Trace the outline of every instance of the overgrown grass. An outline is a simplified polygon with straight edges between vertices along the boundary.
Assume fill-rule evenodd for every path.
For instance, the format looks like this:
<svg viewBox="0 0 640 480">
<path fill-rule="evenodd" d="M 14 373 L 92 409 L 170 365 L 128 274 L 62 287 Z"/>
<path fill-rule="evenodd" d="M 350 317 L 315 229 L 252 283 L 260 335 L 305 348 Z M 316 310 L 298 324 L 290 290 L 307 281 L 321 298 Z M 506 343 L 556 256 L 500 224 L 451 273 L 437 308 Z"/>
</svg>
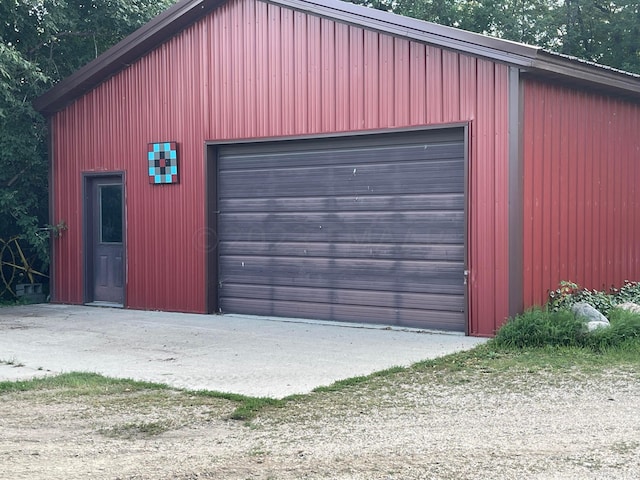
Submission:
<svg viewBox="0 0 640 480">
<path fill-rule="evenodd" d="M 597 352 L 613 349 L 635 355 L 639 354 L 640 342 L 640 315 L 619 309 L 613 309 L 610 313 L 610 326 L 588 332 L 582 319 L 578 318 L 569 310 L 552 311 L 541 308 L 534 308 L 519 315 L 507 322 L 497 333 L 493 342 L 497 348 L 535 348 L 558 347 L 574 347 L 587 348 Z"/>
<path fill-rule="evenodd" d="M 640 355 L 640 314 L 618 309 L 613 309 L 609 314 L 610 327 L 596 330 L 585 336 L 584 341 L 585 346 L 589 347 L 596 351 L 602 351 L 612 349 L 631 354 Z"/>
<path fill-rule="evenodd" d="M 517 348 L 532 347 L 563 346 L 567 347 L 580 345 L 582 336 L 586 333 L 583 322 L 568 310 L 562 310 L 555 312 L 540 308 L 533 308 L 508 321 L 497 333 L 494 341 L 497 347 Z"/>
</svg>

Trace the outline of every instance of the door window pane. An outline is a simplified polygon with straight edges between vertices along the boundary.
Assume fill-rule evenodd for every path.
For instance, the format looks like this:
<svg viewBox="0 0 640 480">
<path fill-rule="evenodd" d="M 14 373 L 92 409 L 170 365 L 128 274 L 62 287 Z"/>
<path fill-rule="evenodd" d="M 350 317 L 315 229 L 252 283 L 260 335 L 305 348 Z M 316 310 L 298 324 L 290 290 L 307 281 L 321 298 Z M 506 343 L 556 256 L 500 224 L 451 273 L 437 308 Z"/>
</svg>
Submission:
<svg viewBox="0 0 640 480">
<path fill-rule="evenodd" d="M 122 185 L 101 185 L 99 188 L 100 212 L 100 239 L 101 243 L 122 243 Z"/>
</svg>

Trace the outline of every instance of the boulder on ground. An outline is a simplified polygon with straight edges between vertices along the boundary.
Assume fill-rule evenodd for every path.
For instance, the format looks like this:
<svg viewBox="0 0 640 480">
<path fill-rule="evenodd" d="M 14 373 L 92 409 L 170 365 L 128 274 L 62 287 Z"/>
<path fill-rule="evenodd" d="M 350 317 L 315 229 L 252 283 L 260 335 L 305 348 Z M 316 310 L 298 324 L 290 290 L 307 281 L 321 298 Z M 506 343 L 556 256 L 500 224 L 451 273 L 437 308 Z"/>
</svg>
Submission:
<svg viewBox="0 0 640 480">
<path fill-rule="evenodd" d="M 632 302 L 626 302 L 616 306 L 616 309 L 617 308 L 628 311 L 632 313 L 640 313 L 640 305 L 637 304 Z"/>
<path fill-rule="evenodd" d="M 603 314 L 586 302 L 580 302 L 575 304 L 571 307 L 571 311 L 579 318 L 583 319 L 589 332 L 600 328 L 605 328 L 610 326 L 608 319 Z"/>
</svg>

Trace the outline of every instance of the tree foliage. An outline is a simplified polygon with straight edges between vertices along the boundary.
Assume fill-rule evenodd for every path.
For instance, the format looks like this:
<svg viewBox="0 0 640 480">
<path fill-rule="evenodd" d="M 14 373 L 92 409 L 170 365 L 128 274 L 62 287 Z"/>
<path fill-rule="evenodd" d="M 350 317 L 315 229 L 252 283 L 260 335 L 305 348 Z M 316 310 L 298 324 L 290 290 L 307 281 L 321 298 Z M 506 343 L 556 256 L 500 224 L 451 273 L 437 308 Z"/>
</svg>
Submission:
<svg viewBox="0 0 640 480">
<path fill-rule="evenodd" d="M 39 229 L 47 223 L 47 183 L 48 167 L 46 151 L 46 127 L 44 119 L 33 109 L 31 102 L 48 88 L 94 58 L 170 5 L 174 0 L 5 0 L 0 3 L 0 239 L 20 235 L 36 249 L 44 261 L 47 257 L 46 238 Z"/>
<path fill-rule="evenodd" d="M 37 66 L 30 62 L 12 45 L 0 42 L 0 238 L 8 238 L 22 233 L 38 251 L 46 259 L 46 245 L 36 233 L 46 218 L 47 208 L 47 170 L 45 138 L 46 132 L 44 120 L 32 107 L 31 100 L 45 88 L 47 78 Z"/>
<path fill-rule="evenodd" d="M 354 3 L 488 35 L 538 46 L 569 55 L 640 74 L 640 3 L 636 0 L 423 0 L 351 0 Z"/>
</svg>

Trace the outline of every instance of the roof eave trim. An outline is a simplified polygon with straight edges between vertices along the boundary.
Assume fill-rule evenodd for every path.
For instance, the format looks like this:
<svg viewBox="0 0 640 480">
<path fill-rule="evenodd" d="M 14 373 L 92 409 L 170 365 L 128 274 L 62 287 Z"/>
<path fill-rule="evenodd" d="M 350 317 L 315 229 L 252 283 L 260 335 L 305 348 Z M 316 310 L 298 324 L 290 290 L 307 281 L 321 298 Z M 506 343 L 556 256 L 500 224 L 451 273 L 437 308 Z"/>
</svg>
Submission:
<svg viewBox="0 0 640 480">
<path fill-rule="evenodd" d="M 470 54 L 519 66 L 528 66 L 541 48 L 524 44 L 513 42 L 437 24 L 336 0 L 266 0 L 267 2 L 300 11 L 303 4 L 305 12 L 361 27 L 370 28 L 377 31 Z M 425 25 L 429 25 L 429 31 L 425 31 Z"/>
<path fill-rule="evenodd" d="M 540 49 L 537 59 L 531 63 L 531 72 L 547 76 L 562 77 L 573 80 L 581 84 L 588 84 L 601 89 L 605 89 L 640 98 L 640 77 L 633 74 L 612 69 L 603 66 L 595 65 L 575 59 L 575 60 Z"/>
</svg>

